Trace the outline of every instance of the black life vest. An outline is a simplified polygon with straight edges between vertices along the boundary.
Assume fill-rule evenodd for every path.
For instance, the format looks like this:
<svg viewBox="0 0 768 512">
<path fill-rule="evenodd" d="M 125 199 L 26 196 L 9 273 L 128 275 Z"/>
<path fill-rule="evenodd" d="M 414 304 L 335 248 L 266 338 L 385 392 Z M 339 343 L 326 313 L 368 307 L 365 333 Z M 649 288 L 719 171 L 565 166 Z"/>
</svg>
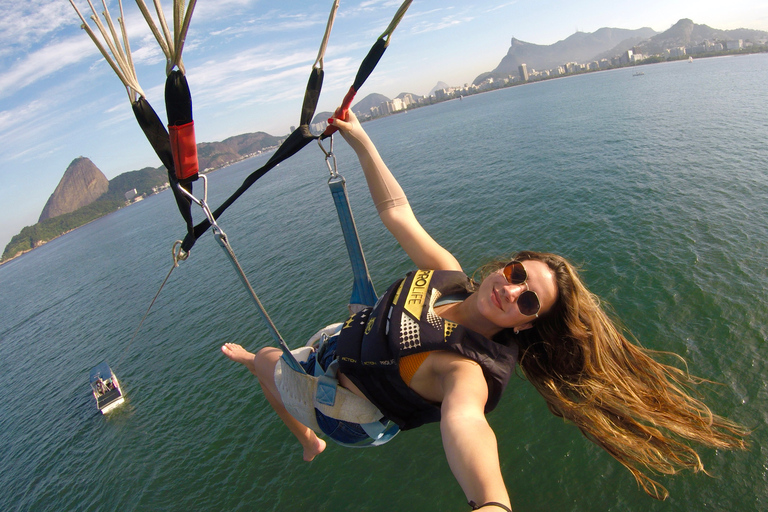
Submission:
<svg viewBox="0 0 768 512">
<path fill-rule="evenodd" d="M 438 316 L 433 309 L 439 299 L 454 296 L 466 297 L 472 291 L 472 283 L 462 271 L 418 271 L 412 272 L 392 285 L 373 308 L 367 308 L 351 316 L 340 331 L 337 349 L 340 372 L 346 375 L 386 417 L 398 424 L 403 431 L 426 423 L 440 421 L 440 404 L 427 401 L 410 388 L 401 378 L 398 365 L 402 356 L 437 350 L 452 351 L 480 364 L 488 386 L 489 394 L 485 409 L 486 414 L 495 408 L 516 364 L 518 351 L 517 345 L 506 346 L 494 342 L 477 333 Z"/>
</svg>

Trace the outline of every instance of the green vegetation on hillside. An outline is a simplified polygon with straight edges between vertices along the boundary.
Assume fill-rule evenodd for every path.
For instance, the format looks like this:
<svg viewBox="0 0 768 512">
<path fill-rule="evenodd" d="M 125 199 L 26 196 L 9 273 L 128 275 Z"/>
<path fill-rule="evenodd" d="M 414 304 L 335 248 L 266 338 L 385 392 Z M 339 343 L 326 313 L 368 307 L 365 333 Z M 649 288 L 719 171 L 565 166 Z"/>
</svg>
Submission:
<svg viewBox="0 0 768 512">
<path fill-rule="evenodd" d="M 120 175 L 110 180 L 108 192 L 98 200 L 109 199 L 124 200 L 124 193 L 135 188 L 138 195 L 151 195 L 156 188 L 163 187 L 168 181 L 168 175 L 165 167 L 155 168 L 148 167 L 140 170 L 127 172 Z"/>
<path fill-rule="evenodd" d="M 48 219 L 34 225 L 23 228 L 19 234 L 13 237 L 3 252 L 1 261 L 5 261 L 55 238 L 65 233 L 105 215 L 113 212 L 126 204 L 125 199 L 107 199 L 101 198 L 91 204 L 79 209 L 74 212 Z"/>
<path fill-rule="evenodd" d="M 108 191 L 94 202 L 73 212 L 48 219 L 31 226 L 24 227 L 19 234 L 13 237 L 4 250 L 0 262 L 4 262 L 47 242 L 65 233 L 115 211 L 126 205 L 125 193 L 135 188 L 139 196 L 151 195 L 158 188 L 162 187 L 168 182 L 167 173 L 164 167 L 156 168 L 149 167 L 142 170 L 127 172 L 110 180 Z"/>
</svg>

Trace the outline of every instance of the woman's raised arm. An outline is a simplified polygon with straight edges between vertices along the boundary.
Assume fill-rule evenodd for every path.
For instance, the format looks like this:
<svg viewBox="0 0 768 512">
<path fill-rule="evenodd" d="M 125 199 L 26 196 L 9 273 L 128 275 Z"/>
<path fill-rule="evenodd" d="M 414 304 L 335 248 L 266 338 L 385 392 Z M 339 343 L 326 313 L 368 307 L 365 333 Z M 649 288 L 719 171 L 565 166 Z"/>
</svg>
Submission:
<svg viewBox="0 0 768 512">
<path fill-rule="evenodd" d="M 418 268 L 440 270 L 461 270 L 461 266 L 453 255 L 441 246 L 428 234 L 417 220 L 401 187 L 381 158 L 375 146 L 366 133 L 353 113 L 349 110 L 346 121 L 335 118 L 331 120 L 358 156 L 373 200 L 384 226 L 389 230 Z"/>
</svg>

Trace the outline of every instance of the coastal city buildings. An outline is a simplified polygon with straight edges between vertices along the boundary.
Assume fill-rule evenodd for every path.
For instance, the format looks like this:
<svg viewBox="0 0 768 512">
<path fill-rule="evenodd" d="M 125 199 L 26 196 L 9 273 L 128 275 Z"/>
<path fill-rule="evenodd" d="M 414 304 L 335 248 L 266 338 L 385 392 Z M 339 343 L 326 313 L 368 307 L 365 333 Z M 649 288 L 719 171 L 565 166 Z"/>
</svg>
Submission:
<svg viewBox="0 0 768 512">
<path fill-rule="evenodd" d="M 623 52 L 611 58 L 604 58 L 584 63 L 567 62 L 548 70 L 536 70 L 523 63 L 518 66 L 516 75 L 509 75 L 505 77 L 489 77 L 479 83 L 468 84 L 458 87 L 448 87 L 436 90 L 428 96 L 418 96 L 411 94 L 405 94 L 370 108 L 369 112 L 357 113 L 361 119 L 371 119 L 403 111 L 408 109 L 466 96 L 486 91 L 529 82 L 574 74 L 663 61 L 689 58 L 693 56 L 699 57 L 727 52 L 739 52 L 757 45 L 763 47 L 768 45 L 767 39 L 751 42 L 739 39 L 724 41 L 699 41 L 686 46 L 671 46 L 654 55 L 645 55 L 632 49 Z M 325 128 L 324 122 L 311 127 L 315 133 Z"/>
<path fill-rule="evenodd" d="M 519 74 L 520 78 L 523 82 L 527 82 L 529 78 L 528 72 L 527 69 L 527 65 L 524 63 L 519 66 Z"/>
</svg>

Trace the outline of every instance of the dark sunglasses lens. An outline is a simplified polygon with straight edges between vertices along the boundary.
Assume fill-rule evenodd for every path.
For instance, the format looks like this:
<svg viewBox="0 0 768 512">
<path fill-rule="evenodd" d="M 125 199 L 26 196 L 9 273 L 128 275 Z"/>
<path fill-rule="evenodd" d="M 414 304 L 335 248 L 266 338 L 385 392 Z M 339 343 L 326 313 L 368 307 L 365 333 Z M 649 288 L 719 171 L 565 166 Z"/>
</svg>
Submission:
<svg viewBox="0 0 768 512">
<path fill-rule="evenodd" d="M 518 308 L 522 314 L 530 316 L 536 315 L 540 309 L 540 303 L 537 294 L 534 292 L 529 290 L 522 293 L 517 300 Z"/>
<path fill-rule="evenodd" d="M 511 262 L 505 266 L 503 271 L 504 275 L 508 282 L 512 284 L 521 284 L 525 282 L 527 278 L 527 273 L 521 262 Z"/>
</svg>

